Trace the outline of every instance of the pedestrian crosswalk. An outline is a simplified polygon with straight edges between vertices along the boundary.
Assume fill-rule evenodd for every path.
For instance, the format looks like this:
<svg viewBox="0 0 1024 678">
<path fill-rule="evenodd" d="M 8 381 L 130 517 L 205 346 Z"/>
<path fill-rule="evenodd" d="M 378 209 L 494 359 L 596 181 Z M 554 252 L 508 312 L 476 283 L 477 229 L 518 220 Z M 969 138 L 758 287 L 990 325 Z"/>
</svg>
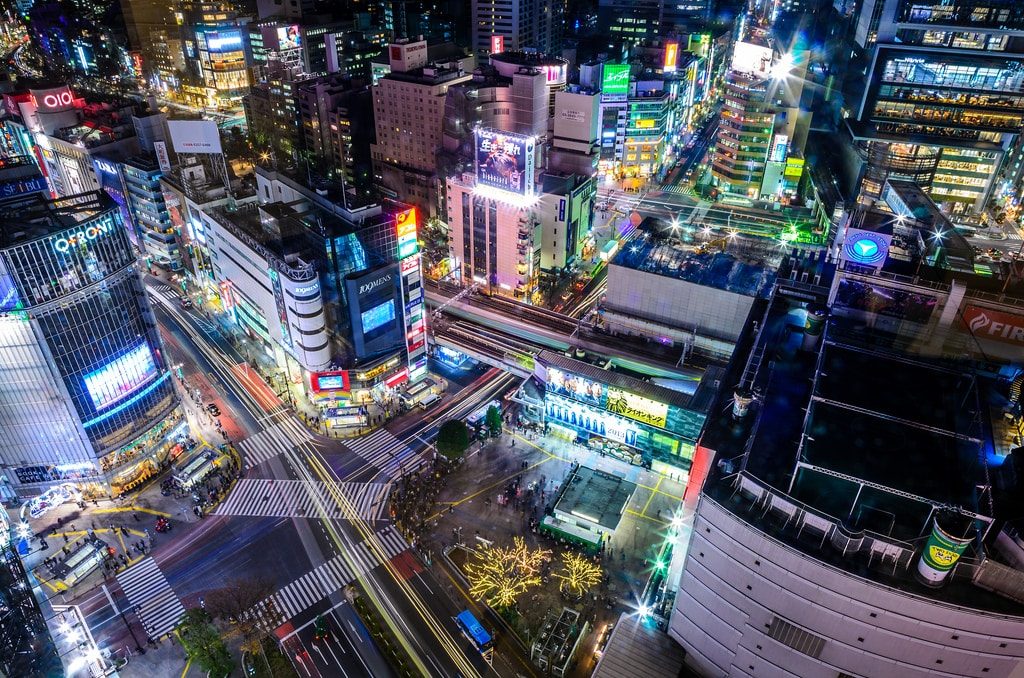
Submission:
<svg viewBox="0 0 1024 678">
<path fill-rule="evenodd" d="M 117 580 L 132 606 L 135 608 L 149 636 L 155 639 L 171 632 L 178 623 L 185 611 L 183 606 L 152 557 L 146 558 L 117 575 Z"/>
<path fill-rule="evenodd" d="M 213 512 L 217 515 L 266 517 L 300 517 L 342 519 L 353 519 L 352 511 L 360 519 L 368 521 L 380 520 L 387 503 L 388 484 L 382 483 L 341 482 L 337 483 L 312 482 L 295 480 L 251 479 L 245 477 L 239 481 L 226 500 Z M 344 502 L 338 501 L 337 492 L 344 498 Z"/>
<path fill-rule="evenodd" d="M 347 442 L 347 446 L 367 463 L 376 466 L 386 476 L 391 476 L 400 470 L 404 474 L 416 468 L 423 460 L 401 440 L 385 429 L 379 429 L 370 435 Z"/>
<path fill-rule="evenodd" d="M 236 447 L 242 454 L 244 467 L 248 468 L 257 466 L 282 453 L 292 450 L 296 445 L 308 440 L 312 440 L 311 434 L 299 424 L 292 419 L 286 419 L 275 423 L 263 430 L 237 443 Z"/>
<path fill-rule="evenodd" d="M 371 537 L 379 548 L 373 548 L 365 541 L 358 544 L 352 549 L 340 554 L 287 585 L 258 605 L 251 613 L 266 621 L 272 621 L 275 625 L 291 619 L 372 570 L 382 563 L 407 550 L 409 546 L 393 526 L 389 526 Z"/>
</svg>

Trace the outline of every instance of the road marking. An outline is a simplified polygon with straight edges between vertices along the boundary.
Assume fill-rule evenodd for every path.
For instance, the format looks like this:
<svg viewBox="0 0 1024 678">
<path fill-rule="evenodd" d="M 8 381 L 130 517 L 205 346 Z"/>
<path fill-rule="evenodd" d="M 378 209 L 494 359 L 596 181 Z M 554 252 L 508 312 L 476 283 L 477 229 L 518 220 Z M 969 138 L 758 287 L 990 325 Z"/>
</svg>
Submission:
<svg viewBox="0 0 1024 678">
<path fill-rule="evenodd" d="M 152 557 L 146 557 L 140 562 L 117 575 L 117 580 L 132 606 L 138 609 L 138 614 L 149 636 L 156 639 L 172 631 L 185 611 L 183 606 L 169 584 L 165 576 Z"/>
<path fill-rule="evenodd" d="M 379 429 L 366 436 L 346 441 L 344 445 L 367 463 L 376 467 L 386 476 L 390 476 L 400 469 L 409 472 L 425 461 L 400 439 L 385 429 Z"/>
<path fill-rule="evenodd" d="M 117 607 L 113 598 L 105 584 L 104 583 L 101 587 L 112 609 L 114 610 L 115 614 L 119 614 L 121 612 Z"/>
</svg>

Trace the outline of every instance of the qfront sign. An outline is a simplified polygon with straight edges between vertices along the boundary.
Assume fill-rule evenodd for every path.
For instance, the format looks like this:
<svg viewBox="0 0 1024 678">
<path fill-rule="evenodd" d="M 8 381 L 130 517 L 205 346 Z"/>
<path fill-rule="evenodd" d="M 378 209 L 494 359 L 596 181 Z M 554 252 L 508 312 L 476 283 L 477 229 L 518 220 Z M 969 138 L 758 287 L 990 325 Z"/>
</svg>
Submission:
<svg viewBox="0 0 1024 678">
<path fill-rule="evenodd" d="M 976 337 L 1024 347 L 1024 316 L 1015 315 L 972 305 L 967 305 L 964 310 L 962 316 L 963 322 L 967 330 Z"/>
<path fill-rule="evenodd" d="M 67 252 L 71 247 L 84 245 L 112 232 L 117 226 L 113 213 L 108 213 L 97 218 L 75 231 L 66 231 L 52 239 L 52 245 L 54 250 L 61 253 Z"/>
</svg>

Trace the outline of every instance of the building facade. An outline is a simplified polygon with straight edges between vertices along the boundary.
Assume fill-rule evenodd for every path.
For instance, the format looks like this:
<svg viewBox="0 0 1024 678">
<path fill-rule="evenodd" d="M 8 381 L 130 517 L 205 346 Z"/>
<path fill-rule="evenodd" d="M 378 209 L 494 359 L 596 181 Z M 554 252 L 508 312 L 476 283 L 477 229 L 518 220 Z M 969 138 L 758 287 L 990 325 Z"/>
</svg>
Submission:
<svg viewBox="0 0 1024 678">
<path fill-rule="evenodd" d="M 1 280 L 7 289 L 2 318 L 4 339 L 0 352 L 5 377 L 0 380 L 2 411 L 3 462 L 8 490 L 20 496 L 35 495 L 54 483 L 72 482 L 89 494 L 123 493 L 157 472 L 166 459 L 183 415 L 136 266 L 135 256 L 122 224 L 119 210 L 101 193 L 69 201 L 49 202 L 39 196 L 4 205 L 5 244 L 0 252 Z"/>
</svg>

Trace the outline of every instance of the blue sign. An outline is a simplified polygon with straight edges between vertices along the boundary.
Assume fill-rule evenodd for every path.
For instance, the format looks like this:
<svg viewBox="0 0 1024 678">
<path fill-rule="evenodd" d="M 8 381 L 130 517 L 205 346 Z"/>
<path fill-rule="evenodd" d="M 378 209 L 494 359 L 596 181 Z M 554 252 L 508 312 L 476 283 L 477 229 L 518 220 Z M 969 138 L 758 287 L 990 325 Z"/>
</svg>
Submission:
<svg viewBox="0 0 1024 678">
<path fill-rule="evenodd" d="M 847 259 L 856 263 L 875 266 L 886 259 L 888 246 L 885 240 L 879 236 L 874 234 L 859 233 L 848 239 L 844 247 L 845 254 Z"/>
<path fill-rule="evenodd" d="M 0 185 L 0 198 L 6 198 L 27 193 L 38 192 L 40 191 L 45 192 L 49 191 L 45 178 L 41 176 L 33 178 L 6 182 Z"/>
</svg>

